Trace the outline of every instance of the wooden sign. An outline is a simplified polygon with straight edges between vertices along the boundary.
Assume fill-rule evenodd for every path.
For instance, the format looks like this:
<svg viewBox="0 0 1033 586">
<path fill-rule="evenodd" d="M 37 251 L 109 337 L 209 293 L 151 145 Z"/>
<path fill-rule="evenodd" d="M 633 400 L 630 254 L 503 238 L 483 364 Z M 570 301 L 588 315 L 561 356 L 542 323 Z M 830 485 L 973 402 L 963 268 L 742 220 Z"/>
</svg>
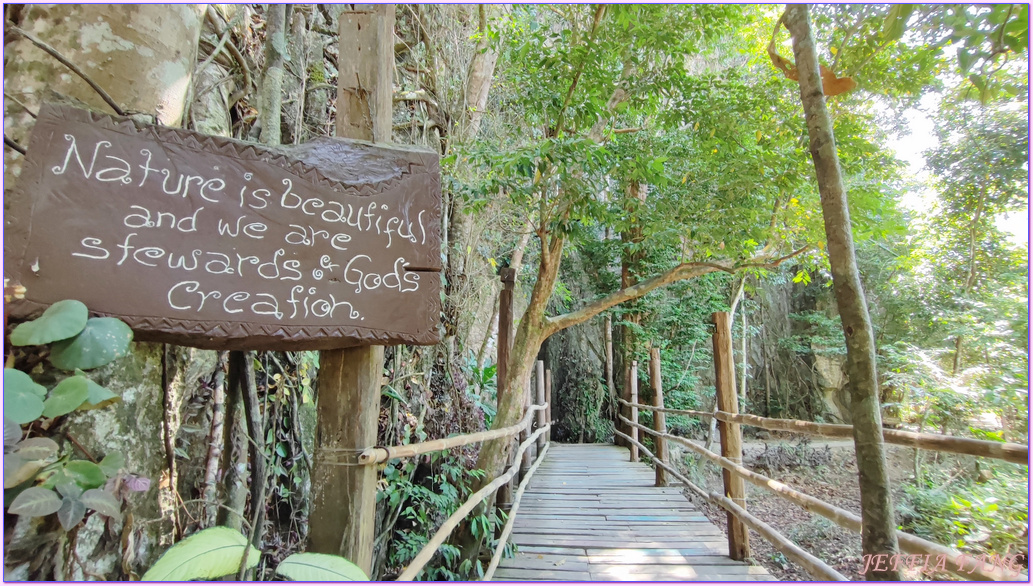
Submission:
<svg viewBox="0 0 1033 586">
<path fill-rule="evenodd" d="M 438 156 L 432 152 L 329 138 L 277 149 L 192 132 L 150 125 L 62 106 L 44 105 L 34 128 L 25 163 L 5 209 L 4 278 L 27 287 L 26 299 L 9 307 L 14 316 L 29 315 L 61 299 L 76 298 L 97 314 L 121 317 L 134 329 L 138 340 L 161 341 L 214 349 L 290 350 L 335 348 L 369 344 L 433 344 L 439 340 L 440 292 L 440 184 Z"/>
</svg>

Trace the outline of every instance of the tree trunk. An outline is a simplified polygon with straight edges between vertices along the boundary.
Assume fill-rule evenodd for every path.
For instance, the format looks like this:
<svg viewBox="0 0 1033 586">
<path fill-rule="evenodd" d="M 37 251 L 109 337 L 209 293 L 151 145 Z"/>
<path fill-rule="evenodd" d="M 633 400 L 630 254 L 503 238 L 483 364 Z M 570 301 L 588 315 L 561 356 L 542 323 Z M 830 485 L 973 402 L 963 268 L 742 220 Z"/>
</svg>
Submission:
<svg viewBox="0 0 1033 586">
<path fill-rule="evenodd" d="M 159 491 L 170 496 L 174 487 L 158 488 L 167 467 L 161 431 L 164 419 L 160 344 L 134 343 L 128 355 L 90 374 L 91 379 L 121 395 L 124 400 L 99 410 L 74 412 L 65 417 L 62 427 L 97 458 L 118 452 L 125 456 L 125 472 L 152 479 L 149 490 L 129 498 L 125 525 L 111 524 L 111 530 L 133 536 L 123 551 L 117 538 L 110 537 L 99 518 L 75 533 L 75 549 L 80 552 L 94 552 L 65 568 L 55 567 L 55 556 L 42 553 L 39 532 L 48 528 L 25 517 L 9 535 L 17 536 L 5 546 L 5 562 L 27 543 L 37 560 L 34 579 L 84 580 L 94 576 L 120 580 L 143 572 L 170 543 L 172 529 L 159 508 Z M 108 93 L 123 111 L 142 113 L 164 125 L 178 126 L 185 112 L 187 91 L 192 81 L 204 5 L 134 4 L 117 7 L 82 4 L 49 5 L 26 5 L 14 24 L 53 47 Z M 5 42 L 5 91 L 36 112 L 43 101 L 71 104 L 111 114 L 113 109 L 82 79 L 26 39 L 12 34 Z M 171 346 L 169 357 L 182 367 L 170 381 L 170 409 L 179 409 L 182 398 L 191 396 L 199 378 L 210 379 L 216 363 L 216 352 Z M 34 121 L 26 111 L 5 98 L 5 134 L 25 146 Z M 4 149 L 5 194 L 16 182 L 23 158 L 18 152 Z M 30 576 L 4 572 L 8 579 L 23 580 Z"/>
<path fill-rule="evenodd" d="M 621 396 L 626 402 L 631 400 L 629 387 L 630 365 L 634 359 L 637 342 L 635 328 L 641 321 L 641 313 L 632 313 L 624 317 L 625 324 L 621 324 L 617 330 L 620 344 L 620 369 L 623 374 Z M 625 213 L 632 222 L 630 229 L 621 233 L 622 242 L 625 248 L 642 244 L 642 227 L 634 221 L 639 206 L 644 204 L 648 191 L 647 184 L 635 183 L 627 187 Z M 622 255 L 621 274 L 621 288 L 632 286 L 639 282 L 643 252 L 626 252 Z M 623 405 L 618 412 L 630 419 L 631 415 L 630 408 Z M 631 445 L 618 438 L 617 442 L 630 448 Z M 630 435 L 630 429 L 624 432 Z M 617 422 L 618 427 L 624 424 Z"/>
<path fill-rule="evenodd" d="M 846 194 L 841 175 L 832 126 L 826 107 L 807 5 L 788 5 L 785 14 L 785 23 L 792 36 L 794 54 L 799 72 L 801 94 L 810 141 L 810 148 L 817 175 L 835 294 L 846 340 L 849 383 L 852 397 L 851 410 L 861 493 L 862 525 L 862 550 L 865 555 L 898 555 L 894 516 L 883 445 L 874 338 L 856 261 Z M 901 580 L 900 572 L 892 569 L 881 571 L 869 568 L 866 580 Z"/>
</svg>

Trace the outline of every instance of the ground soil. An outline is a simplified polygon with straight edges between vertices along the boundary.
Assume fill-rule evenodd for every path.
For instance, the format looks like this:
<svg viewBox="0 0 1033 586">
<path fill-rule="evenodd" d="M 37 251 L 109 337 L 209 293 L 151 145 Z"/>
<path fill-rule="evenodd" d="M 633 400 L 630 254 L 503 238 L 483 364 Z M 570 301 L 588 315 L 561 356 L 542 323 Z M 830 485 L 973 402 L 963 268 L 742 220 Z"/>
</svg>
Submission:
<svg viewBox="0 0 1033 586">
<path fill-rule="evenodd" d="M 853 442 L 849 440 L 830 440 L 802 441 L 788 437 L 762 440 L 747 440 L 744 444 L 744 465 L 823 501 L 856 513 L 860 514 L 860 496 Z M 747 483 L 747 508 L 754 515 L 777 530 L 800 547 L 816 556 L 851 580 L 863 580 L 860 535 L 852 533 L 770 492 Z M 786 558 L 756 533 L 750 530 L 750 542 L 753 562 L 763 566 L 780 581 L 806 581 L 815 580 L 804 569 Z M 904 482 L 913 471 L 913 449 L 887 445 L 888 468 L 895 502 L 899 502 Z M 705 483 L 708 490 L 722 492 L 721 476 L 716 468 L 704 470 L 687 466 L 690 479 Z M 686 491 L 688 495 L 718 527 L 726 527 L 727 512 L 705 502 Z M 905 579 L 922 579 L 917 574 Z"/>
</svg>

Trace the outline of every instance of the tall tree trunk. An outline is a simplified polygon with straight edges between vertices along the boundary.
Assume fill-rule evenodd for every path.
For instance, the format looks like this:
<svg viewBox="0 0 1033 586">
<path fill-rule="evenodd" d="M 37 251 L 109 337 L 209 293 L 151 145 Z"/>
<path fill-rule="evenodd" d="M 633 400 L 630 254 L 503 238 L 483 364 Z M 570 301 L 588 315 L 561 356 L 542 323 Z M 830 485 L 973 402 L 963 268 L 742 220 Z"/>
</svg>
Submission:
<svg viewBox="0 0 1033 586">
<path fill-rule="evenodd" d="M 896 555 L 898 551 L 893 510 L 883 445 L 874 338 L 856 261 L 846 194 L 841 175 L 832 126 L 825 103 L 807 5 L 787 5 L 784 21 L 792 36 L 794 54 L 799 72 L 801 95 L 810 141 L 810 148 L 817 175 L 835 294 L 846 340 L 848 373 L 851 392 L 851 411 L 861 494 L 862 524 L 862 550 L 865 555 Z M 877 571 L 872 564 L 866 574 L 867 580 L 901 580 L 901 573 L 894 569 Z"/>
<path fill-rule="evenodd" d="M 446 364 L 451 365 L 455 354 L 466 342 L 458 333 L 464 330 L 458 325 L 468 319 L 464 314 L 466 303 L 471 295 L 471 288 L 467 286 L 467 248 L 471 238 L 470 218 L 464 210 L 463 199 L 446 192 L 444 196 L 448 205 L 442 206 L 447 219 L 443 230 L 445 250 L 447 255 L 445 271 L 446 279 L 446 298 L 444 306 L 446 334 L 444 342 L 446 353 Z M 498 55 L 491 45 L 488 28 L 488 7 L 482 4 L 478 6 L 478 41 L 468 69 L 462 112 L 456 119 L 456 128 L 448 135 L 457 137 L 461 141 L 473 140 L 478 133 L 486 105 Z M 444 150 L 450 150 L 452 145 L 447 145 Z"/>
<path fill-rule="evenodd" d="M 648 185 L 641 183 L 635 183 L 627 187 L 625 206 L 625 213 L 632 225 L 621 233 L 622 244 L 625 249 L 621 261 L 621 289 L 637 284 L 640 278 L 641 264 L 645 252 L 639 251 L 631 252 L 626 250 L 632 246 L 642 245 L 642 227 L 635 221 L 640 206 L 644 205 L 648 191 Z M 629 385 L 630 367 L 636 351 L 637 339 L 635 328 L 641 321 L 642 316 L 638 313 L 632 313 L 625 316 L 622 323 L 618 328 L 620 369 L 622 376 L 618 378 L 621 382 L 621 396 L 626 402 L 631 400 Z M 630 419 L 631 415 L 630 408 L 622 407 L 617 411 Z M 624 440 L 617 439 L 624 446 Z"/>
<path fill-rule="evenodd" d="M 83 4 L 25 5 L 15 24 L 55 49 L 109 94 L 122 110 L 154 117 L 161 125 L 178 126 L 185 110 L 187 90 L 192 81 L 204 5 L 134 4 L 117 7 Z M 161 521 L 158 492 L 171 496 L 172 487 L 159 488 L 159 480 L 167 469 L 162 441 L 161 344 L 134 343 L 129 354 L 89 376 L 126 399 L 103 409 L 68 414 L 61 426 L 96 457 L 118 452 L 126 457 L 125 472 L 153 479 L 150 490 L 129 500 L 125 526 L 111 525 L 132 538 L 122 555 L 85 555 L 65 573 L 65 568 L 54 568 L 55 574 L 36 577 L 57 580 L 84 580 L 95 574 L 114 580 L 140 574 L 150 566 L 171 537 L 170 523 Z M 13 34 L 5 40 L 4 90 L 36 113 L 44 100 L 72 104 L 111 114 L 113 109 L 82 79 L 26 39 Z M 176 397 L 189 396 L 200 375 L 209 378 L 216 362 L 216 352 L 171 346 L 169 357 L 182 367 L 179 375 L 168 382 Z M 25 146 L 34 121 L 25 110 L 5 98 L 5 134 Z M 4 149 L 5 194 L 16 182 L 23 158 L 18 152 Z M 91 537 L 81 530 L 76 538 L 80 551 L 92 551 L 92 542 L 100 553 L 111 541 L 104 530 Z M 5 546 L 5 554 L 18 548 L 19 537 L 31 543 L 36 532 L 47 528 L 27 521 L 13 533 L 17 537 Z M 45 575 L 55 560 L 38 557 L 43 564 L 39 571 Z M 169 408 L 180 409 L 179 400 L 172 400 Z M 30 546 L 40 554 L 40 541 Z"/>
<path fill-rule="evenodd" d="M 977 228 L 982 216 L 985 206 L 986 194 L 984 191 L 980 197 L 974 217 L 969 227 L 969 263 L 965 285 L 963 290 L 966 297 L 971 292 L 976 282 L 977 271 L 976 268 L 976 252 Z M 961 366 L 963 343 L 963 336 L 959 334 L 956 338 L 955 343 L 955 349 L 952 367 L 952 376 L 956 376 L 960 370 Z"/>
</svg>

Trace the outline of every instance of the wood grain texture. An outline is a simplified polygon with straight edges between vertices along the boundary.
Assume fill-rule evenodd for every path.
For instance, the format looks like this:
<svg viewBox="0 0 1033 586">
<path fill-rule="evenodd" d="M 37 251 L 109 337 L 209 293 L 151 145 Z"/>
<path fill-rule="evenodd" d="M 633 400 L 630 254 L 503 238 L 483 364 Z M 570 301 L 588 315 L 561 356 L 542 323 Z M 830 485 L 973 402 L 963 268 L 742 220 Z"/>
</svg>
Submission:
<svg viewBox="0 0 1033 586">
<path fill-rule="evenodd" d="M 599 444 L 553 444 L 528 486 L 514 524 L 512 540 L 517 546 L 517 556 L 502 560 L 493 578 L 497 581 L 760 581 L 774 580 L 764 569 L 730 559 L 726 535 L 695 508 L 675 486 L 655 487 L 655 474 L 646 464 L 630 461 L 628 448 Z"/>
<path fill-rule="evenodd" d="M 731 315 L 726 312 L 716 312 L 712 315 L 715 326 L 713 337 L 713 356 L 714 360 L 716 396 L 718 409 L 733 414 L 738 414 L 738 396 L 736 391 L 731 332 Z M 731 558 L 739 560 L 746 559 L 750 554 L 748 529 L 744 523 L 729 512 L 727 516 L 728 537 Z M 737 424 L 719 420 L 721 455 L 741 465 L 742 459 L 742 442 L 741 427 Z M 746 509 L 745 481 L 741 478 L 723 469 L 724 492 L 726 496 L 741 508 Z"/>
</svg>

